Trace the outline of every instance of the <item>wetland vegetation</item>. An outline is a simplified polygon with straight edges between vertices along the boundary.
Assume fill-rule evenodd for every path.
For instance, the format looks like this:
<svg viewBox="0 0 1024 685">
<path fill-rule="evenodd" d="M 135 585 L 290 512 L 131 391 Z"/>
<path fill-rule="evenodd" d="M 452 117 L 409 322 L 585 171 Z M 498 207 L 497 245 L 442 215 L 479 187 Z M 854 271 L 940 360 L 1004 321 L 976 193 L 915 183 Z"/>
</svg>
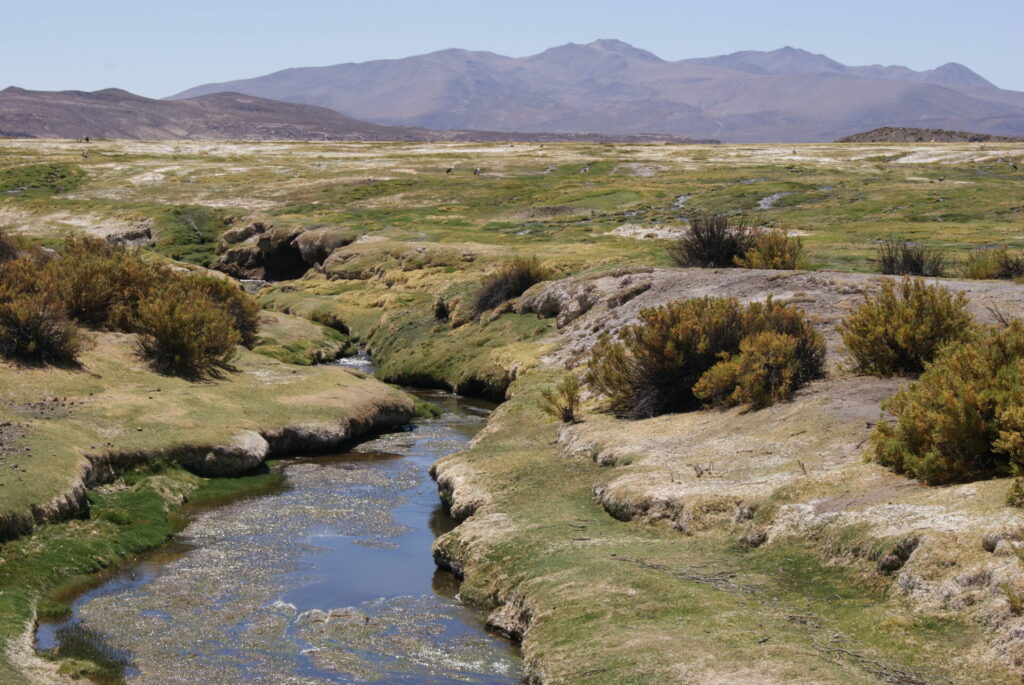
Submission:
<svg viewBox="0 0 1024 685">
<path fill-rule="evenodd" d="M 0 365 L 0 518 L 6 540 L 0 548 L 5 682 L 42 680 L 56 672 L 107 668 L 79 654 L 54 664 L 33 654 L 30 627 L 39 616 L 66 614 L 68 586 L 166 541 L 180 503 L 213 487 L 272 487 L 277 469 L 233 479 L 279 456 L 337 449 L 367 430 L 406 423 L 421 407 L 388 383 L 440 389 L 503 402 L 476 438 L 430 467 L 439 492 L 458 525 L 432 543 L 435 563 L 462 579 L 460 601 L 489 611 L 488 626 L 522 641 L 523 675 L 534 682 L 760 681 L 765 682 L 1013 682 L 1024 656 L 1016 598 L 1024 591 L 1019 508 L 1007 505 L 1018 458 L 1019 323 L 1024 301 L 1013 260 L 1024 244 L 1024 178 L 1004 161 L 1024 157 L 1020 144 L 735 145 L 92 142 L 86 159 L 73 142 L 17 140 L 0 142 L 0 229 L 38 253 L 127 254 L 126 243 L 160 279 L 159 302 L 187 301 L 222 318 L 231 359 L 211 356 L 218 374 L 161 374 L 137 354 L 180 312 L 134 307 L 123 323 L 87 320 L 58 297 L 59 315 L 84 323 L 77 367 Z M 886 284 L 884 258 L 913 263 L 917 244 L 940 255 L 954 278 Z M 357 341 L 373 352 L 377 376 L 318 363 L 352 352 Z M 315 647 L 379 644 L 372 634 L 314 635 L 304 623 L 301 638 Z M 648 369 L 634 369 L 643 321 L 664 323 Z M 228 283 L 202 275 L 207 266 L 265 282 L 251 301 Z M 703 303 L 737 325 L 716 328 L 706 316 L 664 322 L 665 312 L 694 313 Z M 685 247 L 699 216 L 726 222 L 704 244 Z M 756 228 L 748 244 L 727 246 L 733 224 Z M 931 445 L 965 444 L 952 462 L 937 461 Z M 118 648 L 131 651 L 133 636 L 106 629 Z M 931 418 L 951 410 L 968 421 L 952 426 Z M 364 668 L 328 649 L 338 668 Z M 292 618 L 253 611 L 271 626 Z M 71 268 L 64 256 L 37 270 Z M 675 368 L 692 352 L 700 367 Z M 244 669 L 244 649 L 230 661 Z M 928 421 L 947 432 L 920 431 Z"/>
</svg>

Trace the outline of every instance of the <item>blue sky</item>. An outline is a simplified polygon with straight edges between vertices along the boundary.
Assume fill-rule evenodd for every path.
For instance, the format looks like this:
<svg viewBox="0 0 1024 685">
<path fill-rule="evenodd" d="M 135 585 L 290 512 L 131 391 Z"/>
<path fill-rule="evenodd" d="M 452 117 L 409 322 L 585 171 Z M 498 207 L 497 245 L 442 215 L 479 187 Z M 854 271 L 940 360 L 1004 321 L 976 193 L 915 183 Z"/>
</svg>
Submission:
<svg viewBox="0 0 1024 685">
<path fill-rule="evenodd" d="M 846 64 L 901 64 L 920 70 L 951 61 L 963 63 L 1001 87 L 1024 91 L 1024 0 L 980 0 L 968 2 L 906 0 L 709 2 L 634 0 L 626 2 L 562 0 L 464 1 L 365 0 L 361 1 L 266 0 L 175 0 L 159 3 L 118 0 L 88 2 L 7 0 L 0 14 L 0 88 L 11 85 L 43 90 L 118 87 L 151 97 L 163 97 L 202 83 L 255 76 L 285 68 L 402 57 L 455 46 L 523 57 L 566 42 L 586 43 L 598 38 L 618 38 L 668 59 L 717 55 L 744 49 L 772 49 L 788 45 L 826 54 Z"/>
</svg>

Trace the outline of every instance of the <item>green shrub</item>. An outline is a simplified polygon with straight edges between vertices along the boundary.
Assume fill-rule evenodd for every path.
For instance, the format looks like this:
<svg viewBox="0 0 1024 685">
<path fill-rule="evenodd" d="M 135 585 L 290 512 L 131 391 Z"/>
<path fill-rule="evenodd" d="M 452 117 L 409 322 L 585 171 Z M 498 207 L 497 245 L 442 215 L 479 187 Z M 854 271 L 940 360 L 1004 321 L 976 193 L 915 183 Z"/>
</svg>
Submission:
<svg viewBox="0 0 1024 685">
<path fill-rule="evenodd" d="M 88 236 L 68 236 L 57 260 L 51 260 L 40 275 L 46 288 L 52 290 L 65 305 L 68 315 L 82 324 L 97 328 L 130 331 L 137 307 L 142 298 L 177 276 L 161 265 L 143 261 L 134 251 L 126 247 Z"/>
<path fill-rule="evenodd" d="M 743 222 L 732 221 L 728 215 L 703 212 L 688 215 L 689 230 L 677 241 L 668 248 L 668 255 L 677 266 L 716 268 L 732 267 L 750 251 L 755 248 L 757 239 L 761 234 L 760 230 Z"/>
<path fill-rule="evenodd" d="M 784 396 L 824 372 L 824 339 L 808 324 L 801 309 L 772 300 L 743 306 L 734 298 L 703 298 L 676 302 L 640 311 L 639 322 L 621 329 L 618 342 L 604 336 L 594 351 L 588 365 L 587 382 L 609 398 L 611 411 L 621 417 L 639 418 L 698 408 L 703 401 L 721 404 L 745 402 L 761 406 Z M 763 354 L 753 348 L 768 341 L 772 349 Z M 781 361 L 776 356 L 782 346 L 791 358 Z M 775 339 L 770 335 L 791 337 L 793 342 Z M 792 370 L 789 376 L 779 368 Z"/>
<path fill-rule="evenodd" d="M 188 280 L 172 281 L 159 292 L 148 294 L 139 304 L 134 327 L 139 334 L 138 347 L 141 356 L 148 360 L 160 372 L 197 378 L 217 375 L 223 369 L 228 368 L 241 337 L 234 325 L 233 318 L 225 309 L 215 306 L 197 284 Z"/>
<path fill-rule="evenodd" d="M 1011 253 L 1007 247 L 1002 246 L 994 249 L 986 249 L 972 250 L 969 254 L 963 269 L 965 277 L 971 279 L 993 280 L 998 279 L 1010 280 L 1024 277 L 1024 255 L 1017 253 Z"/>
<path fill-rule="evenodd" d="M 543 403 L 542 408 L 548 415 L 564 423 L 576 423 L 578 419 L 578 409 L 580 404 L 581 386 L 579 378 L 574 374 L 570 374 L 552 389 L 547 389 L 542 392 Z"/>
<path fill-rule="evenodd" d="M 0 170 L 0 193 L 4 194 L 28 196 L 45 196 L 69 191 L 79 186 L 85 179 L 85 172 L 76 165 L 61 163 L 49 163 L 8 167 Z"/>
<path fill-rule="evenodd" d="M 739 354 L 729 360 L 720 362 L 706 372 L 694 388 L 694 393 L 698 398 L 715 405 L 726 406 L 746 404 L 758 409 L 791 397 L 796 388 L 796 382 L 801 370 L 797 353 L 798 341 L 791 335 L 772 332 L 763 332 L 745 338 L 741 341 Z"/>
<path fill-rule="evenodd" d="M 1024 464 L 1024 324 L 1015 321 L 1005 329 L 984 329 L 975 333 L 971 340 L 950 345 L 927 369 L 918 380 L 885 402 L 882 407 L 893 415 L 893 420 L 880 422 L 872 434 L 875 461 L 930 484 L 968 481 L 1008 475 Z"/>
<path fill-rule="evenodd" d="M 889 275 L 903 275 L 937 277 L 943 275 L 947 268 L 947 260 L 936 248 L 922 244 L 902 240 L 890 239 L 881 242 L 877 248 L 877 260 L 880 272 Z"/>
<path fill-rule="evenodd" d="M 482 288 L 474 301 L 473 314 L 475 318 L 510 299 L 520 295 L 535 284 L 545 280 L 550 276 L 549 271 L 542 266 L 536 257 L 515 257 L 507 263 L 503 264 L 497 272 L 485 280 Z"/>
<path fill-rule="evenodd" d="M 256 344 L 259 324 L 259 306 L 255 299 L 249 295 L 237 284 L 221 278 L 206 276 L 193 276 L 192 278 L 198 290 L 211 300 L 215 306 L 225 310 L 232 318 L 235 329 L 238 331 L 241 343 L 250 349 Z"/>
<path fill-rule="evenodd" d="M 39 363 L 73 364 L 81 350 L 81 338 L 76 327 L 66 316 L 60 303 L 45 293 L 21 293 L 10 293 L 0 303 L 0 354 L 8 358 L 26 362 Z"/>
<path fill-rule="evenodd" d="M 876 297 L 865 296 L 865 301 L 840 324 L 839 329 L 844 342 L 856 360 L 858 369 L 862 372 L 885 377 L 904 373 L 919 374 L 944 345 L 964 339 L 970 335 L 974 323 L 966 308 L 967 298 L 961 293 L 954 296 L 949 290 L 937 285 L 928 285 L 921 279 L 906 278 L 897 286 L 887 279 Z"/>
<path fill-rule="evenodd" d="M 784 230 L 776 228 L 759 233 L 754 239 L 754 245 L 741 256 L 735 258 L 736 265 L 743 268 L 758 269 L 789 270 L 797 269 L 802 258 L 803 245 L 799 237 L 791 237 Z"/>
</svg>

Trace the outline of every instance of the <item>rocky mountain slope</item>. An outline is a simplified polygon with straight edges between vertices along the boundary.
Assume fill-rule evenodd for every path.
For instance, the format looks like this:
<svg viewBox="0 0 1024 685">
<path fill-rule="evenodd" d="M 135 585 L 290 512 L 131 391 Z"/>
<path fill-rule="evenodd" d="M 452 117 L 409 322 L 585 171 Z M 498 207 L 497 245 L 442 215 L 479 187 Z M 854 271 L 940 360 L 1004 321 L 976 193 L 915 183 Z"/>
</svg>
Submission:
<svg viewBox="0 0 1024 685">
<path fill-rule="evenodd" d="M 703 142 L 670 135 L 627 135 L 528 133 L 482 131 L 434 131 L 420 127 L 388 126 L 356 120 L 324 107 L 284 102 L 230 92 L 220 92 L 174 101 L 149 99 L 116 88 L 93 92 L 73 91 L 48 92 L 9 87 L 0 92 L 0 137 L 145 139 L 240 140 L 344 140 L 367 141 L 480 141 L 489 142 L 522 141 L 557 142 L 563 141 L 602 142 Z"/>
<path fill-rule="evenodd" d="M 1024 93 L 1002 90 L 962 65 L 951 63 L 921 73 L 901 66 L 847 66 L 825 57 L 789 47 L 769 52 L 746 51 L 717 57 L 670 61 L 617 40 L 600 40 L 586 45 L 566 44 L 529 57 L 513 58 L 492 53 L 452 49 L 401 59 L 289 69 L 256 78 L 198 86 L 172 97 L 186 98 L 227 90 L 291 102 L 321 105 L 354 117 L 389 125 L 411 125 L 442 129 L 540 130 L 559 132 L 592 131 L 607 133 L 662 132 L 729 141 L 825 141 L 880 126 L 894 126 L 972 130 L 1001 135 L 1024 135 Z"/>
</svg>

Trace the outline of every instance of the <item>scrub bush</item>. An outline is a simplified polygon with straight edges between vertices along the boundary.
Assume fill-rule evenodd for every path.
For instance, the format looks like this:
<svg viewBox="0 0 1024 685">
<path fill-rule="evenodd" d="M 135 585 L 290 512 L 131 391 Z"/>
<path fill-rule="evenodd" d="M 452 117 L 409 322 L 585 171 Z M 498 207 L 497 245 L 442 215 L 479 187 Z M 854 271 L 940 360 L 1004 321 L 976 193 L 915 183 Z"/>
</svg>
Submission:
<svg viewBox="0 0 1024 685">
<path fill-rule="evenodd" d="M 998 248 L 974 250 L 970 252 L 963 269 L 965 277 L 971 279 L 992 280 L 997 279 L 1010 280 L 1024 277 L 1024 255 L 1017 253 L 1011 253 L 1007 247 L 1003 246 Z"/>
<path fill-rule="evenodd" d="M 937 285 L 928 285 L 921 279 L 906 278 L 897 286 L 887 279 L 876 297 L 865 296 L 865 301 L 837 327 L 844 342 L 854 357 L 860 372 L 886 377 L 899 374 L 916 374 L 922 372 L 928 362 L 932 361 L 943 346 L 967 338 L 975 325 L 966 308 L 967 298 L 961 293 L 954 296 L 949 290 Z"/>
<path fill-rule="evenodd" d="M 203 294 L 217 307 L 221 308 L 229 314 L 233 321 L 234 328 L 238 331 L 241 343 L 251 349 L 258 339 L 257 333 L 259 325 L 259 306 L 255 299 L 244 291 L 239 285 L 220 278 L 205 276 L 194 276 L 192 279 L 199 292 Z"/>
<path fill-rule="evenodd" d="M 757 239 L 761 233 L 757 228 L 731 220 L 728 215 L 702 212 L 692 214 L 688 217 L 689 229 L 681 238 L 668 248 L 668 255 L 676 265 L 688 267 L 720 268 L 736 266 L 737 260 L 743 259 L 747 252 L 755 248 Z"/>
<path fill-rule="evenodd" d="M 30 363 L 75 364 L 82 347 L 81 337 L 76 326 L 67 318 L 60 303 L 45 293 L 22 293 L 11 294 L 0 300 L 0 354 L 7 358 Z"/>
<path fill-rule="evenodd" d="M 741 256 L 735 258 L 735 264 L 741 268 L 760 269 L 787 270 L 797 269 L 802 258 L 803 245 L 799 237 L 791 237 L 782 229 L 772 229 L 759 233 L 754 240 L 754 245 Z"/>
<path fill-rule="evenodd" d="M 970 481 L 1019 473 L 1024 465 L 1024 350 L 1024 323 L 1014 322 L 1005 329 L 986 328 L 976 332 L 970 340 L 950 345 L 927 369 L 918 380 L 885 402 L 882 407 L 892 414 L 894 420 L 879 422 L 872 435 L 875 461 L 930 484 Z"/>
<path fill-rule="evenodd" d="M 703 298 L 676 302 L 640 311 L 638 323 L 622 328 L 616 341 L 604 336 L 588 362 L 587 382 L 609 398 L 611 411 L 620 417 L 643 418 L 670 412 L 696 409 L 705 401 L 715 404 L 749 403 L 759 407 L 791 394 L 798 387 L 823 374 L 825 349 L 823 338 L 808 324 L 801 309 L 769 299 L 742 306 L 735 298 Z"/>
<path fill-rule="evenodd" d="M 159 292 L 152 293 L 143 298 L 139 305 L 134 327 L 139 335 L 138 348 L 140 355 L 151 362 L 154 368 L 163 373 L 195 378 L 215 376 L 222 370 L 229 368 L 235 349 L 241 338 L 231 315 L 226 309 L 215 306 L 197 283 L 183 279 L 171 283 Z"/>
</svg>

